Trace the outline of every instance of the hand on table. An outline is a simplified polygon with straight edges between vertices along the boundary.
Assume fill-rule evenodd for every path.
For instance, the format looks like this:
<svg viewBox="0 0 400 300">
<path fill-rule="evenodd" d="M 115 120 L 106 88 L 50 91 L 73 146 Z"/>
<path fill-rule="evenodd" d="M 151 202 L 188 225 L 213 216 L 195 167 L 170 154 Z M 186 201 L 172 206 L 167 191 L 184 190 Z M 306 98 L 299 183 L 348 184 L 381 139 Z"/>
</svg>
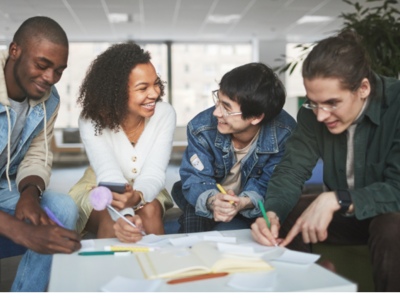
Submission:
<svg viewBox="0 0 400 300">
<path fill-rule="evenodd" d="M 23 222 L 16 230 L 16 238 L 14 241 L 19 244 L 40 254 L 49 254 L 62 253 L 69 254 L 78 250 L 81 248 L 80 241 L 82 237 L 74 231 L 63 228 L 59 226 L 47 225 L 34 226 Z"/>
<path fill-rule="evenodd" d="M 255 241 L 260 244 L 267 246 L 273 246 L 278 245 L 284 240 L 278 238 L 279 234 L 280 224 L 278 216 L 272 211 L 268 211 L 266 214 L 271 225 L 271 229 L 269 229 L 266 220 L 262 217 L 257 218 L 255 222 L 251 225 L 251 229 L 252 229 L 251 233 Z"/>
<path fill-rule="evenodd" d="M 328 237 L 327 229 L 333 217 L 334 212 L 341 209 L 334 192 L 326 192 L 319 195 L 298 219 L 280 246 L 287 246 L 301 231 L 304 243 L 316 243 L 319 241 L 323 241 Z"/>
<path fill-rule="evenodd" d="M 142 236 L 141 231 L 143 230 L 142 225 L 142 221 L 140 217 L 141 216 L 136 215 L 132 217 L 126 215 L 126 218 L 134 224 L 137 228 L 133 227 L 124 220 L 122 218 L 118 218 L 115 224 L 114 225 L 114 231 L 117 237 L 121 242 L 128 243 L 135 243 L 142 239 Z"/>
</svg>

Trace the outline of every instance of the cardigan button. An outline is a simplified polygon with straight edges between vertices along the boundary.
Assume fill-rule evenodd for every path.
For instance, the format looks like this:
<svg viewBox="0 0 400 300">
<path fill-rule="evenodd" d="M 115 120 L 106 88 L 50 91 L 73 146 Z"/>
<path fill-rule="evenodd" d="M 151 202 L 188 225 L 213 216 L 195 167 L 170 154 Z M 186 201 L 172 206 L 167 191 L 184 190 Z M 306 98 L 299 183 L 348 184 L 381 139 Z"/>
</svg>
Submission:
<svg viewBox="0 0 400 300">
<path fill-rule="evenodd" d="M 137 171 L 135 167 L 132 171 L 132 173 L 137 173 Z"/>
<path fill-rule="evenodd" d="M 136 162 L 137 158 L 135 155 L 133 158 L 132 156 L 132 161 L 135 162 Z"/>
<path fill-rule="evenodd" d="M 131 179 L 132 184 L 135 180 L 133 179 Z"/>
</svg>

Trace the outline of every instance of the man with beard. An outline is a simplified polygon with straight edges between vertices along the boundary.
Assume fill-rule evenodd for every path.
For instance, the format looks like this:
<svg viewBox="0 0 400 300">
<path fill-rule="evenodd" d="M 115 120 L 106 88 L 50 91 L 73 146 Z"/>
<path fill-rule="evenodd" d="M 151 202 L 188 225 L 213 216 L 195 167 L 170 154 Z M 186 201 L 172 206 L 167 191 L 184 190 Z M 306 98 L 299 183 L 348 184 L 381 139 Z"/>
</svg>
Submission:
<svg viewBox="0 0 400 300">
<path fill-rule="evenodd" d="M 80 248 L 80 238 L 73 230 L 78 217 L 78 211 L 73 200 L 69 196 L 46 190 L 50 179 L 52 160 L 52 153 L 48 150 L 53 133 L 54 125 L 59 108 L 60 99 L 54 84 L 60 80 L 62 73 L 67 66 L 68 52 L 68 39 L 63 29 L 52 19 L 45 17 L 34 17 L 25 21 L 16 32 L 8 51 L 0 51 L 0 62 L 5 73 L 0 73 L 0 233 L 18 244 L 25 246 L 28 250 L 20 263 L 11 291 L 44 291 L 48 283 L 52 256 L 42 254 L 70 253 Z M 45 208 L 49 209 L 66 228 L 59 227 L 46 213 Z"/>
</svg>

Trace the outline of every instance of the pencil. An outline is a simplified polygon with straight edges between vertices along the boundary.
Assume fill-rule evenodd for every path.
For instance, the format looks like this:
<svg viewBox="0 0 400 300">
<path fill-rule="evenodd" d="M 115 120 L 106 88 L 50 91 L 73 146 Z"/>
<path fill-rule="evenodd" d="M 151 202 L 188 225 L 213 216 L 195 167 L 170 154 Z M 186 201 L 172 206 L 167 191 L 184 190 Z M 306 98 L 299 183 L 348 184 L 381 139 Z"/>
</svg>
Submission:
<svg viewBox="0 0 400 300">
<path fill-rule="evenodd" d="M 227 194 L 223 187 L 221 185 L 217 183 L 216 185 L 218 189 L 219 189 L 222 194 Z M 236 206 L 234 201 L 233 201 L 229 201 L 235 208 Z"/>
</svg>

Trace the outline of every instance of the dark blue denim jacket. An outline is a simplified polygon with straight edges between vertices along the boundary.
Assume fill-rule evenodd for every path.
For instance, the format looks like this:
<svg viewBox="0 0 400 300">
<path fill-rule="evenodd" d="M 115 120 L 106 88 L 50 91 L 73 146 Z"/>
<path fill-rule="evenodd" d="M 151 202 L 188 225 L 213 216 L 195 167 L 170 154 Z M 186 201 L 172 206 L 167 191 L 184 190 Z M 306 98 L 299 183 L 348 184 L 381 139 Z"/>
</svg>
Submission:
<svg viewBox="0 0 400 300">
<path fill-rule="evenodd" d="M 187 129 L 188 146 L 184 154 L 180 170 L 183 197 L 196 208 L 196 215 L 212 218 L 212 212 L 208 211 L 205 205 L 208 198 L 219 192 L 215 184 L 223 182 L 235 163 L 235 157 L 230 134 L 226 135 L 219 133 L 217 129 L 217 118 L 213 116 L 214 106 L 202 112 L 189 122 Z M 296 121 L 286 112 L 283 110 L 276 118 L 262 126 L 257 140 L 250 149 L 248 153 L 241 163 L 241 180 L 242 192 L 237 196 L 250 198 L 256 208 L 249 210 L 244 210 L 240 212 L 244 217 L 251 218 L 261 216 L 258 200 L 264 200 L 270 178 L 275 167 L 281 159 L 285 151 L 285 143 L 296 125 Z M 196 169 L 191 162 L 191 158 L 196 155 L 201 163 Z M 184 206 L 181 199 L 175 199 L 180 207 Z M 176 192 L 172 194 L 181 194 Z"/>
</svg>

